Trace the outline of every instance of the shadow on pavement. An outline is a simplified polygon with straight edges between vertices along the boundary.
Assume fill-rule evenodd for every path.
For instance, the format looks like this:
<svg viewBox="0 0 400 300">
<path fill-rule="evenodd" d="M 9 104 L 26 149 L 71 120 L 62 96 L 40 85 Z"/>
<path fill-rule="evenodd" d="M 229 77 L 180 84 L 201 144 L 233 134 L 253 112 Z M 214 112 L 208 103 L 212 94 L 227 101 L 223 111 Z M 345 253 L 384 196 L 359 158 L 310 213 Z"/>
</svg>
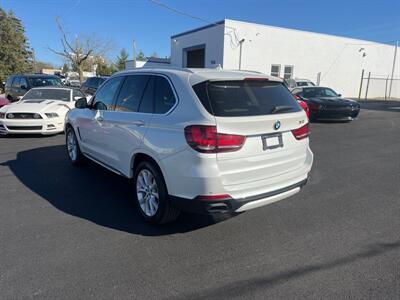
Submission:
<svg viewBox="0 0 400 300">
<path fill-rule="evenodd" d="M 396 101 L 372 100 L 364 100 L 359 102 L 361 105 L 361 109 L 370 110 L 380 111 L 393 112 L 400 112 L 400 101 Z"/>
<path fill-rule="evenodd" d="M 130 181 L 103 168 L 89 161 L 80 167 L 74 167 L 69 163 L 64 145 L 58 145 L 33 149 L 19 152 L 16 159 L 0 164 L 8 167 L 23 184 L 49 202 L 58 209 L 68 214 L 85 219 L 103 226 L 131 233 L 152 236 L 180 233 L 196 230 L 216 223 L 215 217 L 188 214 L 183 213 L 176 222 L 160 226 L 152 226 L 144 222 L 130 196 L 133 192 Z"/>
<path fill-rule="evenodd" d="M 47 135 L 37 134 L 9 134 L 3 135 L 5 134 L 0 134 L 0 138 L 9 139 L 18 139 L 35 138 L 42 138 L 44 139 L 53 137 L 59 134 L 51 134 Z"/>
<path fill-rule="evenodd" d="M 286 283 L 291 280 L 318 272 L 332 269 L 347 265 L 353 262 L 385 254 L 390 251 L 398 250 L 400 247 L 400 241 L 384 243 L 377 243 L 369 245 L 360 251 L 346 256 L 336 258 L 326 262 L 307 264 L 299 268 L 291 269 L 264 277 L 259 277 L 233 282 L 221 287 L 214 289 L 207 289 L 202 292 L 187 294 L 181 297 L 173 298 L 174 299 L 219 299 L 242 298 L 257 298 L 255 297 L 251 297 L 261 290 L 276 285 Z"/>
</svg>

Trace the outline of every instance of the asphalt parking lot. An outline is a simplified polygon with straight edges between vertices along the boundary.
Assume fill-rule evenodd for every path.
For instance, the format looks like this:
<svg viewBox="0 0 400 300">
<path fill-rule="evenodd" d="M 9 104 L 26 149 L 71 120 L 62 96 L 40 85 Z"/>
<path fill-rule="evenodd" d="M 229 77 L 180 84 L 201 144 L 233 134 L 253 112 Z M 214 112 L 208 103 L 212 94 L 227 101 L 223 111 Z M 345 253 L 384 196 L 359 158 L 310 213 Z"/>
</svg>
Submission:
<svg viewBox="0 0 400 300">
<path fill-rule="evenodd" d="M 315 161 L 309 184 L 295 197 L 218 222 L 209 217 L 185 214 L 175 223 L 162 227 L 154 227 L 143 223 L 129 198 L 131 191 L 130 182 L 91 163 L 79 168 L 71 166 L 67 160 L 64 148 L 64 135 L 49 137 L 0 137 L 0 299 L 36 298 L 45 299 L 63 298 L 98 299 L 220 299 L 225 298 L 266 299 L 317 298 L 400 299 L 400 103 L 389 104 L 364 104 L 359 119 L 351 123 L 314 123 L 311 128 L 312 132 L 311 143 Z"/>
</svg>

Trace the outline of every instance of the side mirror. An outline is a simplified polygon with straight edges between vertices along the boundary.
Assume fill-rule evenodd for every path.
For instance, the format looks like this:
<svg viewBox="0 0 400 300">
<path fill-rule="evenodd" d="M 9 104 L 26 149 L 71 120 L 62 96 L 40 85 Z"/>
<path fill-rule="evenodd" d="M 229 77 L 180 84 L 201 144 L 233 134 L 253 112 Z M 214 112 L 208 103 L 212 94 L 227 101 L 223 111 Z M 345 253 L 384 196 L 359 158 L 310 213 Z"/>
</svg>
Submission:
<svg viewBox="0 0 400 300">
<path fill-rule="evenodd" d="M 343 95 L 341 94 L 336 95 L 339 97 L 340 97 Z"/>
<path fill-rule="evenodd" d="M 78 99 L 75 103 L 75 107 L 79 109 L 84 109 L 88 107 L 87 99 L 85 98 L 82 98 Z"/>
</svg>

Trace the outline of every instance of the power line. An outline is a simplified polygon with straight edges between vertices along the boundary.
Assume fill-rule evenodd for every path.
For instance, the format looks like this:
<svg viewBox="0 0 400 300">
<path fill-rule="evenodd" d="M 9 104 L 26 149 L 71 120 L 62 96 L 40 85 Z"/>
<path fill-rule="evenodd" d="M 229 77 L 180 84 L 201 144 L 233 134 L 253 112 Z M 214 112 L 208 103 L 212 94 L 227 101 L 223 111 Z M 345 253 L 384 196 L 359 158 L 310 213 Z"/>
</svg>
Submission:
<svg viewBox="0 0 400 300">
<path fill-rule="evenodd" d="M 233 29 L 233 33 L 234 37 L 236 43 L 233 43 L 232 37 L 229 32 L 225 32 L 225 34 L 229 35 L 231 38 L 231 43 L 235 45 L 235 47 L 238 47 L 239 43 L 239 39 L 237 35 L 237 31 L 236 28 L 228 26 L 224 24 L 214 22 L 208 20 L 191 14 L 185 12 L 172 7 L 160 2 L 161 1 L 155 0 L 146 0 L 149 2 L 156 5 L 173 12 L 177 14 L 191 18 L 208 24 L 210 25 L 219 26 L 223 26 L 225 25 L 225 28 Z"/>
<path fill-rule="evenodd" d="M 157 5 L 173 12 L 181 15 L 207 23 L 213 25 L 218 25 L 216 26 L 222 25 L 217 23 L 216 23 L 193 15 L 179 10 L 169 6 L 156 0 L 146 0 L 149 2 L 153 4 Z"/>
</svg>

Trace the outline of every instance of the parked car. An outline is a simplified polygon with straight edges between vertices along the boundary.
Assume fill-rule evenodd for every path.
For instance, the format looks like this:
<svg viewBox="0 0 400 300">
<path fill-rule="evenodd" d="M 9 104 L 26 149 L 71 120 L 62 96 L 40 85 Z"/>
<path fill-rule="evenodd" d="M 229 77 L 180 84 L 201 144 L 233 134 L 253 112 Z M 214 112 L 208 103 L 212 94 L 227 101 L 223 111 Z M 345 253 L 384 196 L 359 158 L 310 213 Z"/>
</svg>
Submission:
<svg viewBox="0 0 400 300">
<path fill-rule="evenodd" d="M 97 89 L 108 77 L 102 76 L 103 77 L 98 76 L 100 77 L 93 77 L 87 78 L 87 80 L 81 85 L 81 89 L 86 95 L 90 95 L 91 96 L 95 93 Z"/>
<path fill-rule="evenodd" d="M 60 79 L 56 76 L 52 75 L 40 74 L 23 74 L 21 75 L 13 75 L 9 76 L 6 82 L 5 87 L 5 94 L 6 98 L 13 102 L 17 101 L 27 92 L 32 88 L 46 86 L 62 86 Z"/>
<path fill-rule="evenodd" d="M 299 87 L 292 90 L 292 92 L 297 99 L 306 102 L 310 110 L 310 120 L 327 120 L 350 121 L 356 118 L 360 111 L 360 105 L 357 101 L 343 98 L 332 89 L 325 87 Z"/>
<path fill-rule="evenodd" d="M 88 104 L 84 99 L 76 101 L 76 108 L 68 113 L 66 123 L 66 146 L 69 159 L 74 164 L 79 164 L 85 156 L 116 173 L 133 179 L 134 198 L 140 212 L 146 221 L 155 224 L 165 223 L 176 219 L 181 210 L 203 213 L 218 213 L 241 212 L 281 200 L 297 193 L 306 184 L 313 160 L 313 155 L 309 147 L 309 129 L 307 117 L 280 79 L 259 74 L 211 69 L 189 70 L 164 68 L 147 70 L 143 69 L 117 73 L 101 85 Z"/>
<path fill-rule="evenodd" d="M 296 99 L 298 103 L 302 108 L 305 112 L 308 118 L 309 118 L 310 114 L 309 108 L 306 102 L 302 101 L 303 100 Z"/>
<path fill-rule="evenodd" d="M 0 97 L 0 108 L 7 105 L 11 103 L 8 99 L 4 97 Z"/>
<path fill-rule="evenodd" d="M 293 79 L 285 79 L 286 86 L 291 90 L 296 87 L 309 86 L 316 86 L 311 80 L 305 79 L 300 79 L 297 78 Z"/>
<path fill-rule="evenodd" d="M 5 106 L 0 109 L 0 134 L 55 134 L 64 131 L 65 117 L 67 112 L 74 107 L 76 100 L 85 97 L 84 93 L 78 89 L 63 87 L 43 87 L 30 89 L 23 97 L 20 101 Z"/>
<path fill-rule="evenodd" d="M 79 77 L 71 76 L 69 77 L 67 77 L 65 81 L 67 86 L 76 87 L 80 87 L 81 85 L 81 83 Z"/>
</svg>

